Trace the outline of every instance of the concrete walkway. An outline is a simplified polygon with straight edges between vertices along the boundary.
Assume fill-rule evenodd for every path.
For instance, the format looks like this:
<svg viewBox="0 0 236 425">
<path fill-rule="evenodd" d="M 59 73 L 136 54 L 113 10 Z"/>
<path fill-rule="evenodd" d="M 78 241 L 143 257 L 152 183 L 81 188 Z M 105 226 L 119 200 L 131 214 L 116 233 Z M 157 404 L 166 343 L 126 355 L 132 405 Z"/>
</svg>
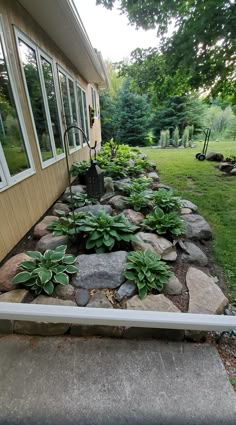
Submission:
<svg viewBox="0 0 236 425">
<path fill-rule="evenodd" d="M 94 425 L 121 424 L 182 425 L 189 424 L 236 425 L 236 396 L 227 378 L 226 373 L 217 352 L 213 346 L 172 342 L 99 339 L 83 339 L 67 337 L 27 337 L 14 335 L 0 338 L 0 425 L 10 425 L 60 425 L 79 424 Z"/>
</svg>

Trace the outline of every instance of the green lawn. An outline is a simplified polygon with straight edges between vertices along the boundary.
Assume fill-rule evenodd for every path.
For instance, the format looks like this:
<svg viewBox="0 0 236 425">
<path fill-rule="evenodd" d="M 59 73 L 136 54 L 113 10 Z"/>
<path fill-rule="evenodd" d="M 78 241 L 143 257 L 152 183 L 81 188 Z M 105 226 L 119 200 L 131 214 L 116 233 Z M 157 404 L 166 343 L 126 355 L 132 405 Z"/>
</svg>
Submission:
<svg viewBox="0 0 236 425">
<path fill-rule="evenodd" d="M 197 148 L 177 149 L 153 149 L 147 148 L 143 149 L 148 155 L 150 159 L 157 162 L 159 173 L 161 178 L 161 182 L 170 185 L 175 189 L 177 194 L 196 203 L 199 207 L 199 213 L 204 216 L 212 227 L 214 232 L 213 250 L 216 261 L 224 270 L 226 280 L 228 284 L 229 294 L 232 300 L 236 300 L 236 177 L 225 176 L 216 168 L 217 164 L 207 161 L 201 162 L 195 159 L 195 154 L 202 150 L 202 143 L 197 143 Z M 215 151 L 223 153 L 225 156 L 236 155 L 236 142 L 210 142 L 209 151 Z"/>
</svg>

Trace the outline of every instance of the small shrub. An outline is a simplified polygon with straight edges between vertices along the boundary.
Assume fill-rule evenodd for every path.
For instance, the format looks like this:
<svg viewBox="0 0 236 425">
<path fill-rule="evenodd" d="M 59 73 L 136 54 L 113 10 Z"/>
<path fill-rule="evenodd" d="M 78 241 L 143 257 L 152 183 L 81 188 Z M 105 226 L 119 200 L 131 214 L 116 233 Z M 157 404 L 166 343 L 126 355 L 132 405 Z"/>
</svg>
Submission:
<svg viewBox="0 0 236 425">
<path fill-rule="evenodd" d="M 179 143 L 179 129 L 180 128 L 176 127 L 173 134 L 174 146 L 177 147 L 178 147 Z"/>
<path fill-rule="evenodd" d="M 179 197 L 174 196 L 172 191 L 168 191 L 164 189 L 159 189 L 159 190 L 153 193 L 152 197 L 153 203 L 154 201 L 155 206 L 160 208 L 165 212 L 178 211 L 181 207 L 181 201 Z"/>
<path fill-rule="evenodd" d="M 111 216 L 101 211 L 95 216 L 89 213 L 85 218 L 80 221 L 79 230 L 82 233 L 84 233 L 86 240 L 86 250 L 95 249 L 96 253 L 101 253 L 111 251 L 115 245 L 122 241 L 129 242 L 136 239 L 133 234 L 138 228 L 132 224 L 127 220 L 123 214 L 120 214 L 116 216 Z"/>
<path fill-rule="evenodd" d="M 166 133 L 163 129 L 160 134 L 160 144 L 162 148 L 165 148 L 166 146 Z"/>
<path fill-rule="evenodd" d="M 182 145 L 186 148 L 188 144 L 189 138 L 189 129 L 188 127 L 189 126 L 185 127 L 182 138 Z"/>
<path fill-rule="evenodd" d="M 46 250 L 44 255 L 37 251 L 27 251 L 26 254 L 33 259 L 31 260 L 27 260 L 20 263 L 19 268 L 25 270 L 20 272 L 12 279 L 13 284 L 21 284 L 34 291 L 37 296 L 44 291 L 48 295 L 52 295 L 56 285 L 60 284 L 66 286 L 69 282 L 69 278 L 68 274 L 75 274 L 78 270 L 74 265 L 76 258 L 72 255 L 66 255 L 66 245 L 62 245 L 53 250 Z"/>
<path fill-rule="evenodd" d="M 180 235 L 184 234 L 185 229 L 184 222 L 175 212 L 165 213 L 160 208 L 156 208 L 154 211 L 147 215 L 146 219 L 144 220 L 144 224 L 148 226 L 152 229 L 158 234 L 160 235 L 164 234 L 169 235 L 172 237 L 176 237 Z"/>
<path fill-rule="evenodd" d="M 81 161 L 79 162 L 73 163 L 70 171 L 72 176 L 78 176 L 85 175 L 88 170 L 90 166 L 89 162 L 85 161 Z"/>
<path fill-rule="evenodd" d="M 140 298 L 144 298 L 148 292 L 155 290 L 160 292 L 165 284 L 169 282 L 169 278 L 172 274 L 169 269 L 165 262 L 161 261 L 161 255 L 152 253 L 150 250 L 145 250 L 144 252 L 140 251 L 134 252 L 130 252 L 128 255 L 128 260 L 124 274 L 127 279 L 133 281 L 137 286 Z"/>
<path fill-rule="evenodd" d="M 170 132 L 168 128 L 165 132 L 166 134 L 165 143 L 165 147 L 168 147 L 170 142 Z"/>
</svg>

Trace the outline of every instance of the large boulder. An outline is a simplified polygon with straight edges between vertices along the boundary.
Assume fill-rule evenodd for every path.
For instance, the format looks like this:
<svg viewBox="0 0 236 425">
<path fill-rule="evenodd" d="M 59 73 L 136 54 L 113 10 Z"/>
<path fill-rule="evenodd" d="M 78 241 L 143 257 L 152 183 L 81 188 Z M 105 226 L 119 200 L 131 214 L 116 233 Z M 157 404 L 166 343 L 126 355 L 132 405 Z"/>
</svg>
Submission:
<svg viewBox="0 0 236 425">
<path fill-rule="evenodd" d="M 129 300 L 127 302 L 127 309 L 136 310 L 147 310 L 151 311 L 170 312 L 180 312 L 180 310 L 166 297 L 162 294 L 158 295 L 154 295 L 150 294 L 152 295 L 147 295 L 144 299 L 140 299 L 138 295 L 137 295 L 133 297 Z"/>
<path fill-rule="evenodd" d="M 37 250 L 43 253 L 44 252 L 48 249 L 54 249 L 61 245 L 66 245 L 68 242 L 68 237 L 67 235 L 55 236 L 54 237 L 52 233 L 44 236 L 37 242 L 36 249 Z"/>
<path fill-rule="evenodd" d="M 5 292 L 15 290 L 17 286 L 12 283 L 12 280 L 15 275 L 20 271 L 19 268 L 19 264 L 24 261 L 27 260 L 31 260 L 32 262 L 32 259 L 24 253 L 19 253 L 8 260 L 0 269 L 0 292 Z"/>
<path fill-rule="evenodd" d="M 125 280 L 123 273 L 125 268 L 127 257 L 127 251 L 119 251 L 110 253 L 102 254 L 80 255 L 78 256 L 75 264 L 78 268 L 79 272 L 73 276 L 72 280 L 72 284 L 76 287 L 87 289 L 112 288 L 116 288 L 122 284 Z"/>
<path fill-rule="evenodd" d="M 9 292 L 3 293 L 5 294 L 0 295 L 0 302 L 5 302 L 20 303 L 22 302 L 28 293 L 28 291 L 24 289 L 16 289 L 14 290 Z"/>
<path fill-rule="evenodd" d="M 215 283 L 212 277 L 209 276 L 200 270 L 193 267 L 190 267 L 187 273 L 186 278 L 186 283 L 189 290 L 189 313 L 216 314 L 223 314 L 224 310 L 228 303 L 228 300 L 225 296 L 221 290 Z"/>
<path fill-rule="evenodd" d="M 116 195 L 109 200 L 109 204 L 114 208 L 117 210 L 121 211 L 125 209 L 127 207 L 126 198 L 120 195 Z"/>
<path fill-rule="evenodd" d="M 193 212 L 197 212 L 198 210 L 198 209 L 197 205 L 196 205 L 190 201 L 188 200 L 182 199 L 184 200 L 181 200 L 182 207 L 185 208 L 191 209 Z"/>
<path fill-rule="evenodd" d="M 135 211 L 131 209 L 125 209 L 123 212 L 126 218 L 132 223 L 137 226 L 139 226 L 141 224 L 145 217 L 144 216 L 142 213 Z"/>
<path fill-rule="evenodd" d="M 89 304 L 88 302 L 87 307 L 94 308 L 113 308 L 112 304 L 110 302 L 106 296 L 102 291 L 98 290 L 90 299 Z"/>
<path fill-rule="evenodd" d="M 34 228 L 34 237 L 37 239 L 39 239 L 44 236 L 51 233 L 51 231 L 46 228 L 54 222 L 54 221 L 58 221 L 59 219 L 58 217 L 51 215 L 53 216 L 45 216 L 42 221 L 39 222 Z"/>
<path fill-rule="evenodd" d="M 202 267 L 206 266 L 208 263 L 208 259 L 207 257 L 201 249 L 196 245 L 191 242 L 185 241 L 187 242 L 184 242 L 185 251 L 181 256 L 181 260 L 185 262 L 191 263 Z"/>
<path fill-rule="evenodd" d="M 215 152 L 210 152 L 206 155 L 206 159 L 209 161 L 211 161 L 220 162 L 224 160 L 224 158 L 223 154 Z"/>
<path fill-rule="evenodd" d="M 182 218 L 186 224 L 186 230 L 185 234 L 187 239 L 200 240 L 208 240 L 212 238 L 212 231 L 209 225 L 203 217 L 199 215 L 195 214 L 189 214 L 187 215 L 183 215 Z"/>
<path fill-rule="evenodd" d="M 75 212 L 87 212 L 91 213 L 96 216 L 101 210 L 107 214 L 111 215 L 112 213 L 112 207 L 109 205 L 103 205 L 97 204 L 95 205 L 89 205 L 85 206 L 75 209 Z"/>
<path fill-rule="evenodd" d="M 138 232 L 136 235 L 136 240 L 132 242 L 133 249 L 137 252 L 139 250 L 144 251 L 149 248 L 152 252 L 160 254 L 164 260 L 169 261 L 175 261 L 177 257 L 176 248 L 173 246 L 171 242 L 164 238 L 152 233 Z"/>
</svg>

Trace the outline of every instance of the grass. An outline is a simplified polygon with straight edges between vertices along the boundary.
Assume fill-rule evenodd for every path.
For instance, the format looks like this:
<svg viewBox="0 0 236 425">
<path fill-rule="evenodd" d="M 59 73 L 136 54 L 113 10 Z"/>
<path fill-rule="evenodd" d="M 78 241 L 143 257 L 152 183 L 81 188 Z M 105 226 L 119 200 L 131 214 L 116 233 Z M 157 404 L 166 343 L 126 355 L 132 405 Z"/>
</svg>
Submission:
<svg viewBox="0 0 236 425">
<path fill-rule="evenodd" d="M 213 252 L 216 262 L 223 268 L 226 281 L 228 285 L 228 295 L 232 301 L 236 301 L 236 177 L 226 176 L 218 170 L 217 163 L 206 161 L 201 162 L 195 159 L 196 153 L 201 151 L 202 147 L 202 143 L 197 143 L 197 147 L 193 149 L 156 149 L 144 148 L 150 159 L 157 162 L 162 184 L 163 183 L 170 185 L 175 189 L 177 194 L 197 204 L 199 208 L 199 212 L 209 223 L 212 227 L 214 233 L 213 248 Z M 236 142 L 210 142 L 209 151 L 215 151 L 223 153 L 225 157 L 228 156 L 236 155 Z"/>
</svg>

